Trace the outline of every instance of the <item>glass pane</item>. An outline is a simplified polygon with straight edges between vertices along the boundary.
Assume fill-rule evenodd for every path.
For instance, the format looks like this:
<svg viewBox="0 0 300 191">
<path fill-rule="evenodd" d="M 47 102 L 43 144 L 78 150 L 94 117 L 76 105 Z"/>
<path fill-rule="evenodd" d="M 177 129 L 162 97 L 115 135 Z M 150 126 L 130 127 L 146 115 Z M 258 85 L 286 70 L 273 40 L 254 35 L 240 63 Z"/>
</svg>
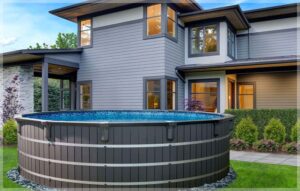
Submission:
<svg viewBox="0 0 300 191">
<path fill-rule="evenodd" d="M 88 20 L 82 20 L 80 23 L 81 32 L 82 31 L 87 30 L 91 30 L 91 19 L 86 19 Z"/>
<path fill-rule="evenodd" d="M 254 86 L 250 84 L 248 85 L 239 85 L 239 94 L 254 94 Z"/>
<path fill-rule="evenodd" d="M 160 93 L 147 93 L 147 109 L 160 109 Z"/>
<path fill-rule="evenodd" d="M 63 109 L 70 109 L 71 107 L 71 96 L 70 91 L 63 91 L 63 102 L 62 106 L 63 104 Z"/>
<path fill-rule="evenodd" d="M 161 4 L 155 4 L 157 5 L 148 6 L 147 9 L 147 18 L 156 16 L 160 16 L 161 14 Z"/>
<path fill-rule="evenodd" d="M 217 98 L 217 94 L 192 94 L 192 99 L 194 100 L 201 101 L 204 106 L 204 111 L 209 112 L 217 112 L 217 102 L 218 104 Z"/>
<path fill-rule="evenodd" d="M 85 85 L 80 85 L 80 109 L 89 109 L 91 108 L 91 104 L 90 85 L 88 84 L 83 84 Z"/>
<path fill-rule="evenodd" d="M 147 92 L 160 92 L 160 80 L 148 80 L 147 83 Z"/>
<path fill-rule="evenodd" d="M 195 83 L 192 83 L 192 88 L 191 93 L 217 93 L 217 82 L 199 82 Z"/>
<path fill-rule="evenodd" d="M 63 80 L 63 88 L 65 89 L 69 89 L 70 87 L 70 81 L 68 80 Z"/>
<path fill-rule="evenodd" d="M 176 82 L 173 80 L 168 80 L 167 83 L 167 109 L 170 110 L 175 110 L 176 108 L 175 109 L 176 105 L 175 107 L 176 101 Z"/>
<path fill-rule="evenodd" d="M 175 15 L 175 12 L 172 8 L 168 7 L 167 10 L 168 17 L 172 19 L 174 22 L 176 17 Z"/>
<path fill-rule="evenodd" d="M 252 95 L 240 95 L 239 98 L 239 109 L 253 109 L 254 107 L 254 96 Z"/>
<path fill-rule="evenodd" d="M 209 27 L 205 27 L 205 52 L 216 52 L 217 50 L 217 35 L 216 26 L 207 26 Z"/>
<path fill-rule="evenodd" d="M 90 45 L 91 37 L 91 31 L 82 31 L 81 34 L 81 43 L 80 41 L 81 45 L 81 46 L 85 46 Z"/>
<path fill-rule="evenodd" d="M 168 93 L 176 92 L 176 82 L 173 80 L 168 80 L 167 83 L 167 89 Z"/>
<path fill-rule="evenodd" d="M 161 17 L 157 17 L 155 18 L 147 19 L 147 35 L 149 36 L 153 35 L 157 35 L 161 33 Z"/>
<path fill-rule="evenodd" d="M 203 48 L 204 44 L 202 40 L 196 39 L 192 39 L 192 49 L 191 53 L 194 54 L 200 54 L 203 50 Z"/>
<path fill-rule="evenodd" d="M 170 19 L 168 19 L 168 23 L 166 24 L 168 24 L 167 29 L 168 34 L 173 37 L 177 36 L 176 35 L 176 27 L 175 29 L 176 23 Z"/>
<path fill-rule="evenodd" d="M 204 32 L 203 28 L 196 27 L 198 28 L 192 28 L 192 38 L 195 38 L 203 40 L 204 36 Z"/>
</svg>

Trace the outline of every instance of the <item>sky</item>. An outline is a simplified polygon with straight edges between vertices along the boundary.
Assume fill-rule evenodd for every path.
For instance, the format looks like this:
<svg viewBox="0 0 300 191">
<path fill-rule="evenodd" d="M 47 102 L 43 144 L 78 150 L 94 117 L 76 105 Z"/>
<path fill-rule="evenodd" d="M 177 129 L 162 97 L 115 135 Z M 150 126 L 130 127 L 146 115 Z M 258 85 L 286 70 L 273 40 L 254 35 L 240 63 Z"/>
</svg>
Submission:
<svg viewBox="0 0 300 191">
<path fill-rule="evenodd" d="M 0 52 L 6 52 L 21 49 L 26 49 L 31 45 L 35 45 L 37 42 L 49 44 L 54 44 L 58 33 L 61 32 L 65 33 L 76 32 L 77 30 L 76 24 L 53 15 L 48 11 L 58 8 L 73 4 L 74 3 L 83 2 L 83 0 L 9 0 L 1 0 L 0 5 Z M 204 9 L 208 9 L 225 6 L 240 4 L 241 8 L 245 10 L 260 8 L 285 4 L 299 2 L 299 0 L 196 0 Z"/>
</svg>

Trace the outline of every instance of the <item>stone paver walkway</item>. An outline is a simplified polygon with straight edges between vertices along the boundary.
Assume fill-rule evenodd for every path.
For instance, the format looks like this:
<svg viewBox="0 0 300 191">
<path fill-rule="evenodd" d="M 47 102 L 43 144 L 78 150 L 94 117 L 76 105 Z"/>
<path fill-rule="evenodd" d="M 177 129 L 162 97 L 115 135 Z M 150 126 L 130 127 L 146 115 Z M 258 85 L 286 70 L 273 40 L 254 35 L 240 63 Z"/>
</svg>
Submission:
<svg viewBox="0 0 300 191">
<path fill-rule="evenodd" d="M 283 165 L 300 166 L 300 155 L 296 156 L 298 155 L 281 154 L 265 153 L 252 152 L 238 151 L 230 151 L 230 159 L 233 160 L 241 161 L 254 162 L 262 163 L 277 164 Z M 299 157 L 298 159 L 297 161 L 297 157 Z"/>
</svg>

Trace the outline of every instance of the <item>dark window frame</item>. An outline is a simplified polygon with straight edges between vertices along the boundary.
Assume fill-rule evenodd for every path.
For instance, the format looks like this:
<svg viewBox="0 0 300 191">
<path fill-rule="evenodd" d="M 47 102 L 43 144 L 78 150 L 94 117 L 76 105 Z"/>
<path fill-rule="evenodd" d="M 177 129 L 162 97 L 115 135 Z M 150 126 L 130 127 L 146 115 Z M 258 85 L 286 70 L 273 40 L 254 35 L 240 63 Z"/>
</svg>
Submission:
<svg viewBox="0 0 300 191">
<path fill-rule="evenodd" d="M 175 81 L 175 103 L 175 109 L 174 111 L 178 110 L 178 79 L 174 77 L 166 76 L 155 76 L 151 77 L 144 77 L 143 80 L 143 106 L 144 104 L 143 108 L 147 110 L 167 110 L 167 93 L 168 95 L 167 88 L 167 82 L 168 80 L 172 80 Z M 148 109 L 147 102 L 148 102 L 147 97 L 147 81 L 151 81 L 149 80 L 160 80 L 160 109 Z"/>
<path fill-rule="evenodd" d="M 93 108 L 93 85 L 91 80 L 87 81 L 78 81 L 77 84 L 77 109 L 80 110 L 92 110 Z M 80 96 L 81 96 L 80 87 L 81 85 L 85 85 L 88 84 L 90 85 L 90 108 L 88 109 L 81 109 L 81 104 L 80 99 L 81 101 Z"/>
<path fill-rule="evenodd" d="M 189 25 L 188 32 L 188 56 L 189 58 L 194 57 L 198 57 L 211 56 L 220 55 L 220 22 L 207 22 L 205 23 L 196 23 Z M 204 52 L 204 51 L 200 53 L 193 54 L 192 51 L 192 29 L 195 28 L 203 28 L 204 30 L 204 42 L 203 40 L 204 45 L 203 50 L 205 50 L 205 27 L 210 26 L 211 26 L 214 25 L 216 26 L 217 46 L 217 51 L 213 52 Z"/>
<path fill-rule="evenodd" d="M 92 48 L 93 46 L 93 18 L 82 18 L 78 20 L 78 25 L 77 32 L 78 30 L 77 34 L 78 33 L 77 43 L 79 48 Z M 91 21 L 90 36 L 90 45 L 88 45 L 82 46 L 81 43 L 81 31 L 82 33 L 81 26 L 81 22 L 85 20 L 89 20 Z"/>
<path fill-rule="evenodd" d="M 160 34 L 148 36 L 147 33 L 147 22 L 148 18 L 147 11 L 147 7 L 150 6 L 155 5 L 160 3 L 152 3 L 144 6 L 144 24 L 143 28 L 144 32 L 144 36 L 143 38 L 144 40 L 158 38 L 165 37 L 177 43 L 178 41 L 178 12 L 176 11 L 176 7 L 170 4 L 164 3 L 161 4 L 161 32 Z M 175 37 L 172 36 L 168 34 L 167 29 L 167 20 L 168 22 L 167 9 L 169 7 L 175 11 L 175 35 L 176 33 Z"/>
<path fill-rule="evenodd" d="M 253 85 L 253 94 L 242 94 L 243 95 L 253 95 L 253 108 L 251 109 L 256 109 L 256 83 L 254 82 L 238 82 L 237 85 L 237 109 L 241 109 L 240 106 L 239 99 L 240 101 L 240 95 L 241 95 L 239 92 L 239 87 L 242 85 Z"/>
<path fill-rule="evenodd" d="M 220 95 L 221 91 L 220 93 L 220 78 L 210 78 L 208 79 L 199 79 L 189 80 L 188 83 L 188 99 L 192 99 L 192 92 L 191 94 L 192 83 L 197 83 L 201 82 L 199 83 L 212 82 L 217 82 L 217 111 L 219 114 L 220 110 L 220 97 L 221 99 Z"/>
</svg>

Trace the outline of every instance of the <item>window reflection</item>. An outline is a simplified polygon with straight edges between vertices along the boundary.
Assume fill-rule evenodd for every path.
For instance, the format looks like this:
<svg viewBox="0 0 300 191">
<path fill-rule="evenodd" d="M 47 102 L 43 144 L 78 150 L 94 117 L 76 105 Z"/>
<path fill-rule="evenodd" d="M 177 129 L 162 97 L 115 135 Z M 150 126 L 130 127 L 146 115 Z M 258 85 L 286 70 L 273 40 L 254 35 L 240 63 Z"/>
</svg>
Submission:
<svg viewBox="0 0 300 191">
<path fill-rule="evenodd" d="M 91 19 L 87 19 L 85 20 L 81 20 L 80 23 L 80 45 L 83 46 L 87 46 L 91 45 Z"/>
<path fill-rule="evenodd" d="M 146 82 L 147 90 L 147 109 L 160 109 L 160 80 L 149 80 Z"/>
<path fill-rule="evenodd" d="M 239 94 L 239 109 L 253 109 L 254 107 L 254 84 L 239 84 L 238 92 Z"/>
<path fill-rule="evenodd" d="M 161 4 L 155 4 L 157 5 L 148 6 L 147 9 L 147 35 L 150 36 L 161 34 Z"/>
</svg>

